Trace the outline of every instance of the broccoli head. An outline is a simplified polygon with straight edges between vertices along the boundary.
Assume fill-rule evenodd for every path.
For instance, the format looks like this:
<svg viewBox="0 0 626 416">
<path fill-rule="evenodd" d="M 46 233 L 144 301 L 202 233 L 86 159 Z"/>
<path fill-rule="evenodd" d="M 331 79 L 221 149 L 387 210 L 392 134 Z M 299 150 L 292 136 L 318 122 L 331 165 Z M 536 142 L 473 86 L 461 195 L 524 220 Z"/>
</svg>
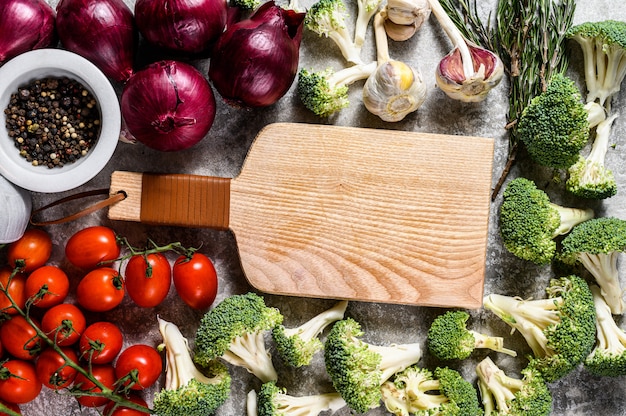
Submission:
<svg viewBox="0 0 626 416">
<path fill-rule="evenodd" d="M 329 333 L 325 343 L 324 356 L 326 368 L 335 389 L 343 398 L 351 409 L 359 413 L 364 413 L 370 409 L 379 407 L 382 398 L 381 385 L 393 375 L 418 362 L 422 354 L 420 344 L 396 344 L 388 346 L 380 346 L 368 343 L 360 339 L 364 334 L 359 323 L 351 318 L 346 318 L 335 323 Z"/>
<path fill-rule="evenodd" d="M 466 381 L 458 371 L 448 368 L 437 367 L 434 372 L 416 365 L 413 365 L 397 374 L 381 386 L 383 401 L 388 411 L 397 416 L 417 415 L 430 416 L 438 415 L 455 416 L 479 416 L 483 414 L 478 401 L 477 392 L 470 382 Z"/>
<path fill-rule="evenodd" d="M 585 368 L 593 374 L 600 376 L 610 376 L 612 377 L 626 375 L 626 332 L 619 327 L 615 321 L 609 307 L 601 293 L 600 287 L 592 284 L 591 288 L 595 305 L 596 313 L 596 344 L 590 355 L 585 359 L 584 364 Z"/>
<path fill-rule="evenodd" d="M 547 382 L 552 382 L 562 378 L 583 362 L 595 344 L 595 310 L 592 294 L 586 281 L 575 275 L 551 279 L 546 291 L 548 297 L 543 299 L 524 300 L 518 297 L 495 294 L 490 294 L 484 298 L 484 307 L 493 312 L 514 330 L 518 330 L 525 339 L 533 352 L 530 364 L 539 371 Z"/>
<path fill-rule="evenodd" d="M 519 138 L 525 145 L 531 158 L 540 165 L 556 168 L 565 169 L 574 164 L 578 159 L 580 152 L 588 142 L 590 125 L 588 119 L 588 113 L 582 101 L 581 95 L 573 81 L 562 74 L 555 74 L 550 80 L 546 90 L 533 98 L 529 104 L 524 108 L 518 122 L 517 133 Z"/>
<path fill-rule="evenodd" d="M 448 311 L 434 319 L 428 331 L 427 338 L 429 352 L 437 358 L 441 360 L 450 360 L 457 359 L 462 360 L 468 358 L 476 348 L 484 348 L 503 353 L 513 356 L 517 355 L 515 351 L 504 348 L 504 339 L 501 337 L 490 336 L 467 328 L 467 322 L 470 316 L 466 311 Z"/>
<path fill-rule="evenodd" d="M 159 329 L 163 337 L 166 354 L 166 378 L 164 388 L 154 395 L 154 412 L 160 416 L 202 416 L 211 414 L 226 401 L 230 392 L 231 378 L 225 365 L 216 361 L 212 361 L 201 371 L 194 365 L 187 340 L 176 325 L 159 318 Z"/>
<path fill-rule="evenodd" d="M 277 374 L 270 355 L 265 345 L 265 334 L 278 325 L 282 323 L 283 315 L 275 308 L 268 307 L 262 297 L 252 292 L 245 294 L 231 295 L 220 302 L 217 306 L 205 313 L 196 332 L 194 352 L 194 361 L 203 367 L 219 357 L 232 365 L 243 367 L 263 381 L 277 380 Z"/>
<path fill-rule="evenodd" d="M 500 209 L 500 232 L 505 248 L 510 252 L 521 259 L 528 260 L 540 265 L 547 264 L 552 260 L 556 252 L 556 243 L 553 238 L 567 233 L 576 225 L 594 217 L 594 212 L 590 209 L 584 209 L 565 207 L 551 202 L 549 196 L 542 190 L 537 188 L 534 182 L 526 178 L 518 177 L 509 182 L 503 193 L 503 199 Z"/>
<path fill-rule="evenodd" d="M 527 367 L 521 371 L 521 378 L 510 377 L 488 357 L 478 364 L 476 368 L 479 389 L 486 416 L 494 415 L 503 416 L 547 416 L 551 414 L 552 408 L 552 395 L 546 383 L 540 373 L 534 367 Z"/>
<path fill-rule="evenodd" d="M 605 298 L 613 314 L 623 314 L 626 310 L 626 304 L 623 299 L 623 291 L 620 282 L 617 264 L 619 254 L 626 250 L 626 221 L 615 217 L 604 217 L 591 220 L 574 227 L 571 233 L 563 239 L 561 252 L 559 256 L 562 261 L 567 264 L 573 264 L 580 263 L 594 277 L 596 282 L 600 287 Z"/>
<path fill-rule="evenodd" d="M 346 403 L 338 393 L 334 392 L 303 396 L 295 396 L 287 394 L 286 389 L 279 387 L 273 380 L 262 385 L 256 399 L 255 405 L 257 410 L 253 415 L 264 416 L 316 416 L 325 411 L 334 412 L 346 406 Z"/>
<path fill-rule="evenodd" d="M 276 344 L 277 351 L 286 363 L 293 367 L 298 367 L 309 365 L 312 359 L 314 354 L 323 349 L 323 343 L 318 337 L 328 326 L 339 320 L 343 319 L 345 311 L 349 301 L 340 301 L 333 307 L 317 315 L 300 326 L 293 328 L 287 328 L 283 325 L 276 326 L 272 331 L 273 338 Z"/>
</svg>

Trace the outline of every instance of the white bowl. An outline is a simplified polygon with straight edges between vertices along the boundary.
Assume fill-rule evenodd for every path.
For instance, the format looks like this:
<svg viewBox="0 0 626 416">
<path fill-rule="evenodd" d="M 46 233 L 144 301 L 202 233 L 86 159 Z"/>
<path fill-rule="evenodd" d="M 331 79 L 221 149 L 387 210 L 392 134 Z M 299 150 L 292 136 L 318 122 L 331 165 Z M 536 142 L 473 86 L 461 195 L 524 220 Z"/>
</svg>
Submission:
<svg viewBox="0 0 626 416">
<path fill-rule="evenodd" d="M 0 111 L 2 115 L 0 124 L 0 174 L 18 186 L 31 191 L 49 193 L 66 191 L 78 187 L 91 179 L 101 171 L 111 158 L 118 143 L 121 127 L 121 115 L 118 97 L 108 78 L 91 62 L 74 53 L 59 49 L 39 49 L 24 53 L 10 60 L 0 67 Z M 68 77 L 79 82 L 93 94 L 99 106 L 101 118 L 101 128 L 99 138 L 86 155 L 62 167 L 49 168 L 44 166 L 34 166 L 21 156 L 6 128 L 4 111 L 10 101 L 11 94 L 17 92 L 19 86 L 25 85 L 35 80 L 49 77 Z"/>
</svg>

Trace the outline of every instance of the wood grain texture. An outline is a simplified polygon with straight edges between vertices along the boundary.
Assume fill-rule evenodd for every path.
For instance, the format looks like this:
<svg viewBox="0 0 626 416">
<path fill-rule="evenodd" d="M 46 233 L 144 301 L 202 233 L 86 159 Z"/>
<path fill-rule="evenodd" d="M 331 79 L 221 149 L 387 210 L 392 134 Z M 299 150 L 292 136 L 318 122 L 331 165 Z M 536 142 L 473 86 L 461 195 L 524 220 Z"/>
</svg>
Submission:
<svg viewBox="0 0 626 416">
<path fill-rule="evenodd" d="M 244 272 L 250 283 L 262 292 L 299 296 L 434 306 L 450 306 L 477 308 L 481 306 L 485 267 L 494 139 L 332 126 L 280 123 L 271 125 L 261 131 L 250 150 L 240 174 L 231 184 L 231 227 L 235 235 Z"/>
</svg>

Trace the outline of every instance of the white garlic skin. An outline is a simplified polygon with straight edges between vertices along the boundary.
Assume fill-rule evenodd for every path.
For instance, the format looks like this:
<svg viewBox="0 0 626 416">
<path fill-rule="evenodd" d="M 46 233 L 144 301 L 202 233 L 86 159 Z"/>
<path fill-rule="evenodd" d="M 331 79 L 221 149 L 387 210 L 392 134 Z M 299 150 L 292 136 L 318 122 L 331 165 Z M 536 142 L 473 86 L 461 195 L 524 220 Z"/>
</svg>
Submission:
<svg viewBox="0 0 626 416">
<path fill-rule="evenodd" d="M 386 12 L 386 17 L 392 22 L 398 25 L 410 25 L 415 26 L 418 28 L 430 17 L 431 9 L 428 0 L 388 0 L 387 4 L 385 8 Z"/>
<path fill-rule="evenodd" d="M 13 242 L 21 238 L 24 233 L 29 222 L 32 208 L 32 202 L 30 192 L 18 187 L 7 180 L 0 175 L 0 244 L 4 244 Z"/>
<path fill-rule="evenodd" d="M 426 99 L 426 87 L 418 71 L 401 61 L 389 60 L 379 65 L 376 72 L 367 79 L 363 89 L 363 103 L 370 112 L 380 117 L 383 121 L 392 122 L 400 121 L 420 107 Z"/>
</svg>

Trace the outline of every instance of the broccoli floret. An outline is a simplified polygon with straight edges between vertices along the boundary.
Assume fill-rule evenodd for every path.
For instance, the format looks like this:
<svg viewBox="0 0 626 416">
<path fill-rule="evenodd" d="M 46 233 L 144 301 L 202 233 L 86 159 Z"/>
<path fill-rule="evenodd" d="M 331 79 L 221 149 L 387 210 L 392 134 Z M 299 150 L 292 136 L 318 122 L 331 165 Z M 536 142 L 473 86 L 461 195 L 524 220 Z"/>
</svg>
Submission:
<svg viewBox="0 0 626 416">
<path fill-rule="evenodd" d="M 356 47 L 360 49 L 364 43 L 368 26 L 371 19 L 378 11 L 384 0 L 357 0 L 358 12 L 355 24 L 355 31 L 354 42 Z"/>
<path fill-rule="evenodd" d="M 554 240 L 557 236 L 566 234 L 576 225 L 594 217 L 594 212 L 590 209 L 584 209 L 565 207 L 551 202 L 549 197 L 544 191 L 537 188 L 534 182 L 526 178 L 518 177 L 509 182 L 503 194 L 503 199 L 500 209 L 500 232 L 505 248 L 517 257 L 534 262 L 539 265 L 548 264 L 556 254 L 556 244 Z"/>
<path fill-rule="evenodd" d="M 303 324 L 295 328 L 287 328 L 283 325 L 276 326 L 272 331 L 273 338 L 276 344 L 277 351 L 286 363 L 294 367 L 298 367 L 309 365 L 315 353 L 323 349 L 323 343 L 318 337 L 328 326 L 339 320 L 343 319 L 348 303 L 347 301 L 340 301 L 333 307 L 319 314 Z"/>
<path fill-rule="evenodd" d="M 427 336 L 428 348 L 430 353 L 440 360 L 452 360 L 456 359 L 461 360 L 468 358 L 476 348 L 484 348 L 514 356 L 518 354 L 514 351 L 504 347 L 504 338 L 487 335 L 467 328 L 467 322 L 470 316 L 466 311 L 448 311 L 443 314 L 435 318 L 430 327 Z"/>
<path fill-rule="evenodd" d="M 479 416 L 483 414 L 478 401 L 477 392 L 470 382 L 466 381 L 457 370 L 439 367 L 435 369 L 434 374 L 428 369 L 413 365 L 398 373 L 391 379 L 385 382 L 381 387 L 383 401 L 388 411 L 397 416 L 417 415 L 430 416 L 438 415 L 455 416 Z"/>
<path fill-rule="evenodd" d="M 310 7 L 306 13 L 304 24 L 306 28 L 316 33 L 320 36 L 325 36 L 333 40 L 340 50 L 345 59 L 349 62 L 356 64 L 364 63 L 360 56 L 360 48 L 356 46 L 353 39 L 347 28 L 346 21 L 347 14 L 345 5 L 342 0 L 319 0 Z"/>
<path fill-rule="evenodd" d="M 265 345 L 265 334 L 277 325 L 282 323 L 283 317 L 278 309 L 266 306 L 264 298 L 251 292 L 246 294 L 232 295 L 220 302 L 217 306 L 205 313 L 196 332 L 194 361 L 202 366 L 207 365 L 215 359 L 220 358 L 233 365 L 243 367 L 264 382 L 278 379 L 277 374 L 270 355 Z"/>
<path fill-rule="evenodd" d="M 231 378 L 225 365 L 216 361 L 211 362 L 201 371 L 194 365 L 187 340 L 176 325 L 159 318 L 159 329 L 163 337 L 166 354 L 166 379 L 163 389 L 156 393 L 154 397 L 154 412 L 160 416 L 202 416 L 211 414 L 226 401 L 230 392 Z"/>
<path fill-rule="evenodd" d="M 571 233 L 563 239 L 561 252 L 559 256 L 564 263 L 572 265 L 578 263 L 582 264 L 586 270 L 590 272 L 599 286 L 613 314 L 623 314 L 626 310 L 626 304 L 622 298 L 623 290 L 620 283 L 617 262 L 620 253 L 626 250 L 626 221 L 615 217 L 603 217 L 591 220 L 574 227 Z"/>
<path fill-rule="evenodd" d="M 617 185 L 613 172 L 605 166 L 605 158 L 609 145 L 609 139 L 611 126 L 617 115 L 614 115 L 597 125 L 596 134 L 591 151 L 587 157 L 580 156 L 578 161 L 568 169 L 569 177 L 566 183 L 566 189 L 573 194 L 579 197 L 590 199 L 605 199 L 614 196 L 617 192 Z"/>
<path fill-rule="evenodd" d="M 305 396 L 295 396 L 287 394 L 286 389 L 276 385 L 276 382 L 272 381 L 263 384 L 256 398 L 256 402 L 255 406 L 257 411 L 253 413 L 256 416 L 316 416 L 325 411 L 334 412 L 346 406 L 346 403 L 340 395 L 336 392 L 317 394 Z M 249 400 L 247 404 L 253 404 Z"/>
<path fill-rule="evenodd" d="M 364 334 L 359 323 L 351 318 L 346 318 L 334 324 L 325 342 L 324 358 L 327 372 L 335 389 L 343 398 L 351 409 L 359 413 L 364 413 L 370 409 L 379 407 L 382 397 L 380 386 L 393 375 L 418 362 L 422 354 L 420 344 L 408 344 L 384 346 L 373 345 L 358 338 Z"/>
<path fill-rule="evenodd" d="M 547 416 L 551 414 L 552 408 L 552 395 L 545 381 L 539 372 L 534 367 L 527 367 L 521 371 L 521 379 L 509 376 L 488 357 L 477 364 L 476 371 L 478 378 L 478 385 L 486 416 L 494 415 L 503 416 Z"/>
<path fill-rule="evenodd" d="M 593 285 L 591 287 L 596 310 L 596 344 L 590 355 L 585 359 L 584 364 L 585 368 L 593 374 L 600 376 L 609 376 L 613 377 L 626 375 L 626 332 L 619 327 L 615 321 L 609 307 L 601 293 L 600 287 Z"/>
<path fill-rule="evenodd" d="M 495 294 L 490 294 L 484 298 L 484 307 L 493 312 L 514 330 L 518 330 L 525 339 L 533 352 L 531 363 L 542 375 L 547 382 L 553 382 L 565 376 L 584 360 L 591 351 L 595 343 L 595 311 L 592 294 L 586 282 L 578 276 L 572 275 L 564 277 L 551 279 L 546 291 L 548 298 L 542 299 L 524 300 L 518 297 Z"/>
<path fill-rule="evenodd" d="M 518 122 L 517 133 L 519 138 L 525 145 L 531 158 L 536 162 L 545 166 L 565 169 L 574 164 L 578 159 L 580 152 L 588 142 L 590 125 L 588 119 L 588 113 L 582 101 L 581 94 L 572 80 L 561 74 L 555 74 L 550 80 L 545 91 L 532 99 L 530 103 L 523 110 Z"/>
<path fill-rule="evenodd" d="M 232 7 L 236 7 L 242 10 L 246 10 L 248 11 L 256 9 L 261 3 L 261 1 L 259 0 L 230 0 L 230 6 Z"/>
<path fill-rule="evenodd" d="M 587 102 L 596 101 L 610 111 L 611 100 L 620 90 L 621 84 L 626 74 L 626 22 L 610 20 L 595 22 L 587 22 L 571 27 L 567 33 L 567 37 L 577 42 L 582 49 L 584 62 L 585 79 L 587 90 Z"/>
<path fill-rule="evenodd" d="M 299 71 L 297 83 L 297 93 L 305 107 L 317 115 L 323 117 L 328 117 L 340 110 L 349 106 L 348 91 L 348 86 L 353 83 L 360 80 L 367 79 L 377 68 L 376 62 L 371 62 L 373 63 L 356 65 L 336 71 L 329 68 L 323 71 L 310 71 L 304 68 Z"/>
</svg>

